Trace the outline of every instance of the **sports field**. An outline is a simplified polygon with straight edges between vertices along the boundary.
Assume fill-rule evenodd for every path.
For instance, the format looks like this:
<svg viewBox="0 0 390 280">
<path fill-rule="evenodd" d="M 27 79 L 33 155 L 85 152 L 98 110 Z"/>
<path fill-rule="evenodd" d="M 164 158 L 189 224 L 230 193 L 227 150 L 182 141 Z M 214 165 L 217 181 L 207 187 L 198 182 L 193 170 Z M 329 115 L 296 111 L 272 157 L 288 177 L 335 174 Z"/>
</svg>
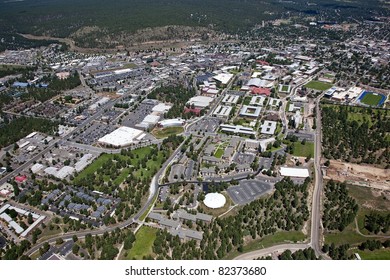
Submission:
<svg viewBox="0 0 390 280">
<path fill-rule="evenodd" d="M 375 106 L 382 105 L 384 101 L 385 97 L 383 95 L 374 93 L 372 92 L 365 92 L 361 97 L 360 102 L 367 105 L 371 106 Z"/>
<path fill-rule="evenodd" d="M 311 89 L 324 91 L 329 89 L 333 86 L 332 84 L 318 81 L 311 81 L 305 85 L 305 87 Z"/>
</svg>

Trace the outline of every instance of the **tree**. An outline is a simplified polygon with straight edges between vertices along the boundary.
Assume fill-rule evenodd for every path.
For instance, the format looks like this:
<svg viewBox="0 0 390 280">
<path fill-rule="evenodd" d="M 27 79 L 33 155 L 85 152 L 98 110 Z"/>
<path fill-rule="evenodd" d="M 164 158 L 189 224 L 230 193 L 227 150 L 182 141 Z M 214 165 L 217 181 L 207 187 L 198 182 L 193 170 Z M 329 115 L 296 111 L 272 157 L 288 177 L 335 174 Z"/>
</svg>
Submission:
<svg viewBox="0 0 390 280">
<path fill-rule="evenodd" d="M 78 254 L 80 248 L 78 244 L 76 243 L 75 243 L 72 248 L 72 253 L 76 255 Z"/>
</svg>

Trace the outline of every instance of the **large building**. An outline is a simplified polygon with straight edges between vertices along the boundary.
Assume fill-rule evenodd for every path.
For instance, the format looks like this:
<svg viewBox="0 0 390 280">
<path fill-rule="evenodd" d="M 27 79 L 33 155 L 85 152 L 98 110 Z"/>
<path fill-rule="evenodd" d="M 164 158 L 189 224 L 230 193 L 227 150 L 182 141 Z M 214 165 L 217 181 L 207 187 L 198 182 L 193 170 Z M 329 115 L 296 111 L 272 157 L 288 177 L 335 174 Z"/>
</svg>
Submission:
<svg viewBox="0 0 390 280">
<path fill-rule="evenodd" d="M 252 106 L 250 106 L 244 105 L 241 110 L 240 112 L 240 116 L 244 117 L 257 118 L 260 116 L 261 111 L 262 107 Z"/>
<path fill-rule="evenodd" d="M 284 167 L 280 167 L 280 172 L 281 176 L 291 177 L 300 178 L 305 178 L 310 176 L 309 174 L 309 170 L 306 168 L 294 168 Z"/>
<path fill-rule="evenodd" d="M 253 128 L 241 126 L 242 125 L 236 125 L 222 124 L 220 127 L 222 132 L 226 132 L 230 133 L 247 135 L 251 135 L 255 136 L 256 134 L 256 133 L 253 129 Z"/>
<path fill-rule="evenodd" d="M 158 126 L 163 128 L 170 127 L 180 127 L 184 125 L 185 125 L 185 120 L 178 118 L 176 119 L 169 119 L 158 122 Z"/>
<path fill-rule="evenodd" d="M 99 139 L 98 142 L 99 143 L 103 145 L 110 146 L 118 148 L 120 147 L 124 147 L 136 142 L 140 141 L 145 135 L 143 131 L 136 129 L 128 127 L 123 126 L 119 128 Z"/>
<path fill-rule="evenodd" d="M 188 104 L 192 106 L 192 105 L 196 108 L 203 108 L 201 109 L 211 106 L 209 105 L 213 102 L 214 98 L 205 96 L 194 96 L 196 97 L 192 97 L 187 103 Z"/>
<path fill-rule="evenodd" d="M 277 127 L 277 122 L 273 121 L 265 121 L 263 125 L 261 127 L 261 133 L 263 134 L 272 135 L 274 134 Z"/>
<path fill-rule="evenodd" d="M 228 118 L 232 110 L 232 107 L 230 106 L 219 105 L 214 111 L 213 114 L 213 116 L 226 119 Z"/>
</svg>

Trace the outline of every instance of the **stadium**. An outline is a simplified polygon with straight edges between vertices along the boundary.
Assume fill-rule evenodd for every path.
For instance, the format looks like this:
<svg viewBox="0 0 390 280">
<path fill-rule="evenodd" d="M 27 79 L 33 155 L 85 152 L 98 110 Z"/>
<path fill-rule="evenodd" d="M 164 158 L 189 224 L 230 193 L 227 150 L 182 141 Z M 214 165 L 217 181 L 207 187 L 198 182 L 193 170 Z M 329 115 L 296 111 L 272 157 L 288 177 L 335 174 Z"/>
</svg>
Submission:
<svg viewBox="0 0 390 280">
<path fill-rule="evenodd" d="M 363 91 L 362 93 L 357 100 L 358 103 L 365 106 L 382 107 L 384 104 L 387 98 L 384 94 L 381 94 L 368 91 Z"/>
</svg>

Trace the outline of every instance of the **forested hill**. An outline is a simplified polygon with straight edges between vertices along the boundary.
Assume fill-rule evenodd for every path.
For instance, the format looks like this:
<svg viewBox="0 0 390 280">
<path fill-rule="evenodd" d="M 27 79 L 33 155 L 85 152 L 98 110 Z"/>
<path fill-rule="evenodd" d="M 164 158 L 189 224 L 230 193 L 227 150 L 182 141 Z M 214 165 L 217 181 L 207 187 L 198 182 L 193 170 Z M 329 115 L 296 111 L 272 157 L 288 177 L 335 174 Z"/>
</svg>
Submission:
<svg viewBox="0 0 390 280">
<path fill-rule="evenodd" d="M 41 35 L 45 34 L 57 37 L 67 37 L 81 28 L 87 26 L 95 26 L 113 32 L 132 32 L 147 27 L 155 27 L 171 25 L 201 26 L 212 27 L 218 30 L 233 32 L 241 31 L 257 24 L 264 20 L 275 18 L 286 17 L 290 15 L 314 15 L 318 14 L 337 17 L 347 17 L 352 14 L 355 18 L 363 17 L 378 16 L 389 11 L 382 5 L 387 5 L 385 1 L 375 0 L 368 1 L 364 0 L 349 1 L 345 0 L 293 0 L 289 1 L 273 0 L 113 0 L 26 0 L 10 1 L 0 0 L 0 28 L 3 30 Z"/>
</svg>

